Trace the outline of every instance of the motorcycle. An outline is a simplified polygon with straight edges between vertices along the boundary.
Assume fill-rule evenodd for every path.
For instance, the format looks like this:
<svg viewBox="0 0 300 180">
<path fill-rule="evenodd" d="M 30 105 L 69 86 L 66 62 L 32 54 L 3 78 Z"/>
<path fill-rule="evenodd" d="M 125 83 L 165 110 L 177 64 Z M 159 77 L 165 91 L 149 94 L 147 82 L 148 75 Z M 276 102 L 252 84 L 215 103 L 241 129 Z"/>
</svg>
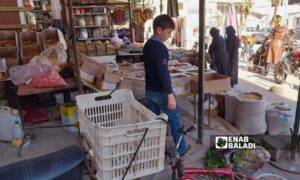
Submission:
<svg viewBox="0 0 300 180">
<path fill-rule="evenodd" d="M 286 53 L 282 60 L 275 65 L 274 74 L 274 79 L 276 83 L 280 84 L 284 82 L 285 82 L 286 79 L 288 75 L 293 75 L 296 77 L 300 78 L 300 47 L 296 48 L 295 46 L 287 46 L 286 49 Z"/>
<path fill-rule="evenodd" d="M 267 51 L 269 47 L 269 43 L 263 43 L 256 51 L 253 55 L 252 54 L 248 60 L 251 64 L 248 64 L 248 69 L 249 71 L 258 72 L 260 74 L 265 75 L 265 71 L 267 63 L 266 62 Z"/>
</svg>

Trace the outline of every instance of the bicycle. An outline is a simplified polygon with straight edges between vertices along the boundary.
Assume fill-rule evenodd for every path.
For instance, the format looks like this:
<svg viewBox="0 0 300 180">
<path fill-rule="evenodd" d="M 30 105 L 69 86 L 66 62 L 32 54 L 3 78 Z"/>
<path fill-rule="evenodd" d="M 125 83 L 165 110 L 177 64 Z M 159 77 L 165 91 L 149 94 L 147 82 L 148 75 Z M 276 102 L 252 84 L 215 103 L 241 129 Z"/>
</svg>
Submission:
<svg viewBox="0 0 300 180">
<path fill-rule="evenodd" d="M 183 137 L 191 132 L 196 127 L 193 125 L 188 128 L 184 130 L 184 126 L 178 130 L 181 135 L 175 147 L 175 157 L 171 159 L 170 163 L 172 172 L 172 180 L 186 180 L 205 179 L 206 176 L 209 179 L 215 179 L 213 178 L 219 179 L 223 177 L 223 176 L 227 178 L 224 179 L 228 179 L 234 180 L 235 178 L 239 178 L 251 180 L 255 178 L 239 173 L 232 171 L 233 165 L 230 161 L 230 159 L 234 153 L 238 151 L 237 149 L 233 149 L 228 151 L 224 155 L 226 161 L 227 167 L 223 168 L 213 168 L 201 169 L 190 167 L 184 167 L 183 165 L 183 161 L 179 156 L 179 152 L 178 154 L 177 150 L 181 141 Z"/>
</svg>

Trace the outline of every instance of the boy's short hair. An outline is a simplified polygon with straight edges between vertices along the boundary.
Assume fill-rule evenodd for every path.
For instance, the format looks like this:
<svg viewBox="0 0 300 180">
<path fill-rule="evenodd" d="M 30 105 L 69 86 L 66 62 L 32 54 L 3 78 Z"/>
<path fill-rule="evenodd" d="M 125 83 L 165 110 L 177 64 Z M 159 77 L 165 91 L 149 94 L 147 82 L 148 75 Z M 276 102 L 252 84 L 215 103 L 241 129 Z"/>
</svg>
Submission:
<svg viewBox="0 0 300 180">
<path fill-rule="evenodd" d="M 154 19 L 153 23 L 153 27 L 154 33 L 158 27 L 162 28 L 162 30 L 167 29 L 167 28 L 170 29 L 174 30 L 175 28 L 175 24 L 173 20 L 170 16 L 166 14 L 163 14 L 158 16 Z"/>
</svg>

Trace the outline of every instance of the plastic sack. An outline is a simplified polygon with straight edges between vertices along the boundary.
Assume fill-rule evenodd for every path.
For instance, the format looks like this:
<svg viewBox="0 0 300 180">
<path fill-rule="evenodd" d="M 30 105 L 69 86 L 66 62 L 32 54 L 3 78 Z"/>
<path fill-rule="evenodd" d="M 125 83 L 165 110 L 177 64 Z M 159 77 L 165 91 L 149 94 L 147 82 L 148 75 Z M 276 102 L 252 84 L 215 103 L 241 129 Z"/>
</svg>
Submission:
<svg viewBox="0 0 300 180">
<path fill-rule="evenodd" d="M 67 56 L 66 52 L 60 43 L 58 42 L 56 45 L 52 46 L 51 46 L 42 52 L 41 55 L 47 57 L 49 61 L 50 61 L 52 65 L 56 66 L 60 66 L 66 64 Z"/>
<path fill-rule="evenodd" d="M 28 84 L 28 86 L 33 87 L 44 88 L 51 87 L 56 88 L 54 87 L 59 87 L 66 86 L 67 84 L 64 80 L 59 74 L 59 73 L 53 70 L 49 70 L 41 74 L 33 76 L 31 80 Z"/>
<path fill-rule="evenodd" d="M 42 56 L 36 55 L 38 56 L 33 57 L 31 61 L 27 64 L 13 67 L 9 69 L 9 74 L 13 84 L 18 85 L 24 84 L 30 81 L 34 75 L 38 75 L 53 69 L 52 65 L 48 62 L 47 58 Z"/>
<path fill-rule="evenodd" d="M 211 97 L 210 100 L 210 109 L 212 110 L 217 108 L 218 107 L 218 103 L 216 99 L 213 97 Z M 209 100 L 206 100 L 204 103 L 204 110 L 209 110 Z"/>
</svg>

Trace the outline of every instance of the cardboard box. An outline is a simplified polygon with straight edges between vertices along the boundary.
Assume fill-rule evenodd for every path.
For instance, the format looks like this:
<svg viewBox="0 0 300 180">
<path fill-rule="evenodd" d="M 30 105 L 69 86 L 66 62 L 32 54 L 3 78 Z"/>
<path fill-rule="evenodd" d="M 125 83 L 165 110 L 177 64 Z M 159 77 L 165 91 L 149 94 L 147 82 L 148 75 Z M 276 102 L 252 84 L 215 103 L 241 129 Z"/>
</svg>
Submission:
<svg viewBox="0 0 300 180">
<path fill-rule="evenodd" d="M 106 66 L 103 64 L 97 62 L 87 56 L 80 54 L 80 59 L 81 65 L 80 72 L 81 70 L 82 79 L 86 80 L 90 83 L 93 83 L 95 78 L 102 79 L 106 70 Z"/>
<path fill-rule="evenodd" d="M 100 78 L 97 77 L 96 84 L 96 86 L 99 90 L 104 91 L 109 90 L 113 90 L 117 88 L 117 86 L 121 79 L 121 75 L 116 73 L 106 72 L 104 74 L 104 79 Z"/>
<path fill-rule="evenodd" d="M 185 74 L 180 73 L 177 73 L 169 75 L 171 76 L 172 86 L 173 90 L 176 95 L 180 95 L 182 94 L 189 93 L 190 91 L 190 76 L 189 76 Z"/>
<path fill-rule="evenodd" d="M 137 99 L 144 99 L 145 97 L 145 81 L 140 80 L 131 78 L 129 77 L 125 77 L 121 80 L 119 88 L 122 89 L 131 89 L 133 94 L 136 100 Z"/>
<path fill-rule="evenodd" d="M 210 93 L 222 91 L 225 91 L 231 88 L 230 81 L 230 77 L 223 75 L 211 72 L 206 72 L 208 73 L 204 73 L 204 93 Z M 190 87 L 191 93 L 197 93 L 198 87 L 198 75 L 192 75 L 191 78 L 190 83 Z"/>
</svg>

